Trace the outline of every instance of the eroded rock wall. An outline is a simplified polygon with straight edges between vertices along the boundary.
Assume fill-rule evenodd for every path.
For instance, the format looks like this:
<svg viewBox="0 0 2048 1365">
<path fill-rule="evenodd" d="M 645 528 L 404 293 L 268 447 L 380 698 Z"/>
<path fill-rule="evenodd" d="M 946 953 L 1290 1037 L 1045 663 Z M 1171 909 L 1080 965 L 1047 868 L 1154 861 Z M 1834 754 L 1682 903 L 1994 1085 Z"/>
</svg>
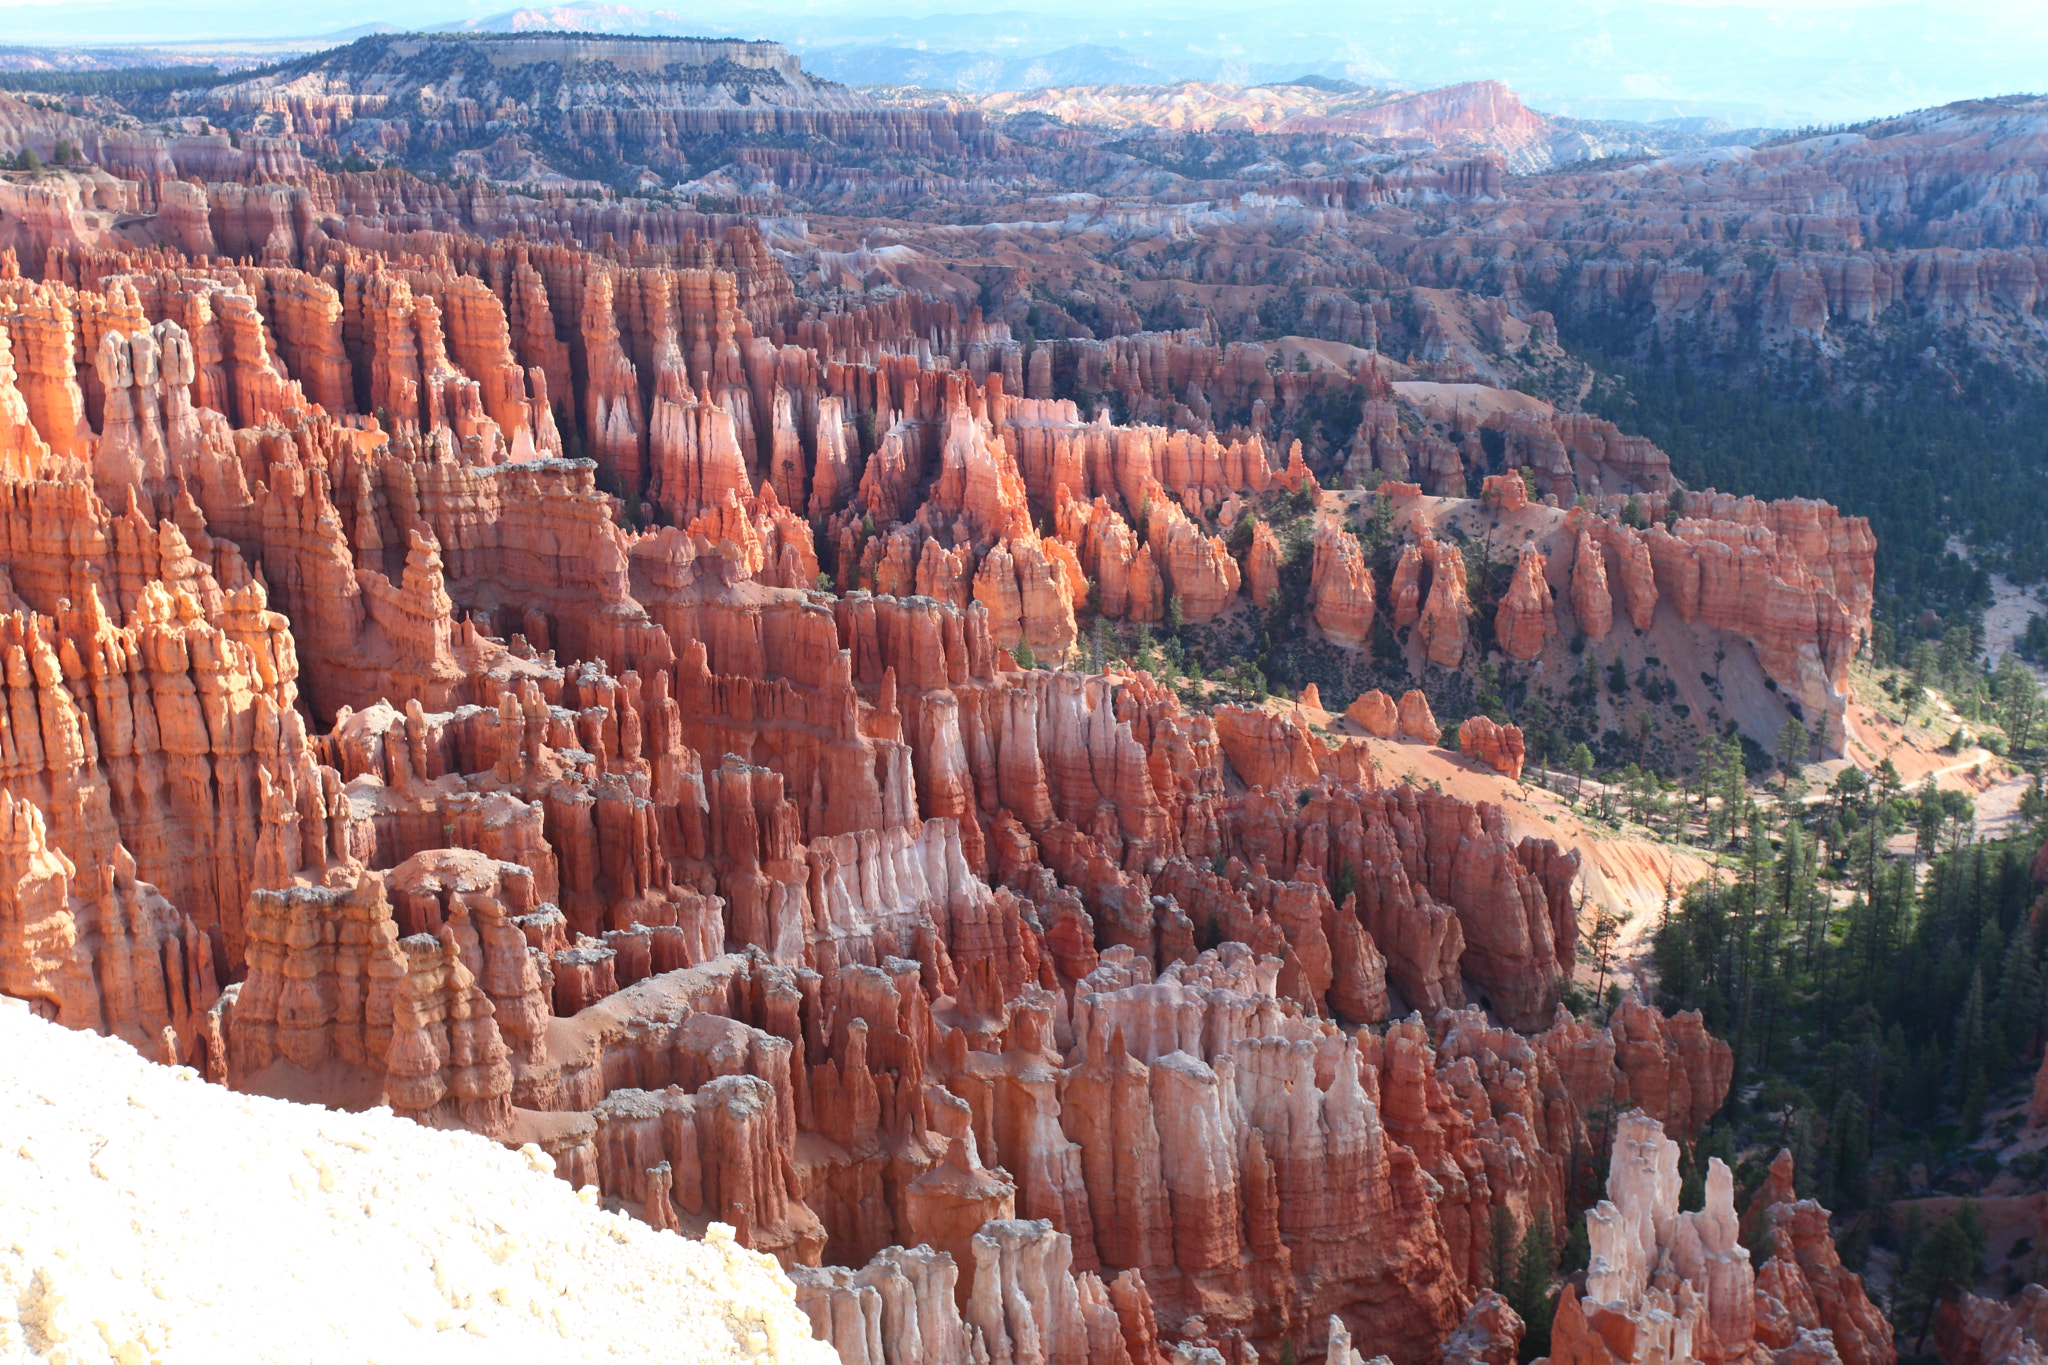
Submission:
<svg viewBox="0 0 2048 1365">
<path fill-rule="evenodd" d="M 323 233 L 264 266 L 105 271 L 92 286 L 0 279 L 30 341 L 0 383 L 0 641 L 7 655 L 0 847 L 17 887 L 0 905 L 0 984 L 64 1023 L 111 1032 L 243 1090 L 395 1112 L 544 1149 L 562 1172 L 658 1227 L 732 1234 L 797 1269 L 817 1329 L 851 1359 L 1158 1359 L 1356 1337 L 1406 1363 L 1432 1360 L 1483 1289 L 1492 1209 L 1563 1222 L 1589 1115 L 1620 1094 L 1686 1132 L 1720 1105 L 1728 1068 L 1696 1023 L 1630 1007 L 1603 1030 L 1556 1015 L 1574 953 L 1576 857 L 1547 840 L 1511 841 L 1498 808 L 1379 780 L 1369 748 L 1262 709 L 1195 706 L 1149 674 L 1022 666 L 1074 657 L 1090 590 L 1134 620 L 1217 616 L 1276 566 L 1239 567 L 1203 501 L 1277 486 L 1316 501 L 1299 449 L 1273 470 L 1260 443 L 1077 420 L 1049 398 L 1012 398 L 1004 368 L 923 364 L 913 347 L 858 363 L 761 334 L 773 258 L 681 266 L 531 244 L 389 254 Z M 1458 549 L 1429 540 L 1402 561 L 1390 609 L 1456 663 L 1472 613 Z M 1378 607 L 1354 537 L 1321 536 L 1311 584 L 1325 634 L 1364 639 Z M 1861 572 L 1853 535 L 1718 505 L 1713 522 L 1811 539 L 1840 582 Z M 1436 739 L 1424 697 L 1372 705 L 1374 724 Z M 1514 738 L 1468 725 L 1472 750 L 1511 771 Z M 51 357 L 88 334 L 94 381 Z"/>
</svg>

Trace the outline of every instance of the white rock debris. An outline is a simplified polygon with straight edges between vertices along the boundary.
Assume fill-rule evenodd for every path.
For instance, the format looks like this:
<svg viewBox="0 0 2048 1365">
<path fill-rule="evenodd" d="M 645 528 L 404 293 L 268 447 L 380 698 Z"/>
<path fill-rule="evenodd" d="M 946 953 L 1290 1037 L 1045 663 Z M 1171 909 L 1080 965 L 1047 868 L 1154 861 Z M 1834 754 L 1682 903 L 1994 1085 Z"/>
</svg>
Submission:
<svg viewBox="0 0 2048 1365">
<path fill-rule="evenodd" d="M 0 998 L 0 1362 L 231 1362 L 574 1362 L 603 1360 L 837 1362 L 796 1306 L 792 1285 L 770 1257 L 740 1248 L 722 1224 L 700 1243 L 600 1210 L 594 1190 L 572 1191 L 536 1147 L 514 1152 L 473 1134 L 431 1131 L 380 1109 L 359 1115 L 236 1094 L 143 1059 L 124 1043 L 47 1024 L 13 1001 Z"/>
</svg>

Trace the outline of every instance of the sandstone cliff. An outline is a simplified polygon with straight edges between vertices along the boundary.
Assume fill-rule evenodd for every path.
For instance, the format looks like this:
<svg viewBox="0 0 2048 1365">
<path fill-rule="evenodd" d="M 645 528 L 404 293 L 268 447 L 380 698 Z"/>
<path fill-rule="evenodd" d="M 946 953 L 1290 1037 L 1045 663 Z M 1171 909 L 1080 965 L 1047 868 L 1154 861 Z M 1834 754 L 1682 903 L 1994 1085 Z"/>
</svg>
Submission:
<svg viewBox="0 0 2048 1365">
<path fill-rule="evenodd" d="M 1247 498 L 1318 500 L 1302 451 L 1272 469 L 1263 436 L 1106 421 L 1028 387 L 1022 351 L 985 321 L 914 300 L 797 318 L 787 276 L 750 228 L 603 250 L 307 217 L 224 193 L 220 233 L 266 232 L 254 265 L 61 256 L 51 279 L 0 278 L 13 368 L 0 366 L 0 632 L 11 743 L 0 757 L 0 988 L 62 1024 L 106 1032 L 242 1091 L 395 1114 L 542 1150 L 560 1174 L 656 1228 L 730 1237 L 796 1271 L 813 1326 L 849 1359 L 1120 1359 L 1366 1341 L 1407 1365 L 1507 1329 L 1480 1294 L 1493 1209 L 1560 1223 L 1589 1118 L 1622 1097 L 1689 1133 L 1721 1104 L 1730 1068 L 1697 1022 L 1630 1005 L 1601 1029 L 1556 1012 L 1575 953 L 1577 857 L 1546 839 L 1511 840 L 1500 808 L 1381 779 L 1367 744 L 1330 736 L 1321 708 L 1211 705 L 1142 671 L 1078 672 L 1084 621 L 1225 623 L 1283 570 L 1270 530 L 1241 566 L 1224 537 Z M 1863 533 L 1816 510 L 1700 499 L 1698 517 L 1623 543 L 1612 577 L 1757 634 L 1784 668 L 1835 666 L 1820 646 L 1868 599 Z M 1459 546 L 1424 536 L 1402 553 L 1387 608 L 1442 668 L 1465 660 L 1473 609 Z M 1316 528 L 1309 609 L 1330 643 L 1358 648 L 1380 609 L 1360 540 L 1325 521 Z M 1134 373 L 1206 359 L 1216 391 L 1280 396 L 1297 381 L 1249 353 L 1189 342 L 1104 351 Z M 1497 633 L 1541 651 L 1553 608 L 1533 551 Z M 1372 732 L 1438 742 L 1426 695 L 1356 705 Z M 1760 620 L 1707 569 L 1728 559 L 1798 609 Z M 1467 719 L 1465 751 L 1513 774 L 1520 734 Z M 1808 1283 L 1831 1275 L 1809 1217 L 1784 1237 Z"/>
</svg>

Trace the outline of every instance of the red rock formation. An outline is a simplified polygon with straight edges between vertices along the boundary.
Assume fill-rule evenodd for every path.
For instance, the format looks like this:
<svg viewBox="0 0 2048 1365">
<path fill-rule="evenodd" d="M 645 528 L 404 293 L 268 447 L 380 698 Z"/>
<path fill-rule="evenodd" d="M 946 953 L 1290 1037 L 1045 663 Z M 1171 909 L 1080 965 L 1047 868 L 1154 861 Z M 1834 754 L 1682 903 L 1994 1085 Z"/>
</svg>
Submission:
<svg viewBox="0 0 2048 1365">
<path fill-rule="evenodd" d="M 1394 701 L 1383 692 L 1375 689 L 1360 695 L 1345 711 L 1346 718 L 1360 725 L 1370 734 L 1379 738 L 1394 738 L 1400 720 Z"/>
<path fill-rule="evenodd" d="M 1017 521 L 1025 516 L 1026 492 L 1024 481 L 1009 447 L 955 384 L 949 387 L 943 429 L 940 440 L 938 478 L 929 495 L 932 512 L 958 519 L 964 535 L 977 538 L 1015 534 Z"/>
<path fill-rule="evenodd" d="M 1400 698 L 1397 716 L 1399 738 L 1418 740 L 1426 744 L 1436 744 L 1442 733 L 1434 718 L 1427 697 L 1418 689 L 1411 689 Z"/>
<path fill-rule="evenodd" d="M 1942 1304 L 1936 1314 L 1934 1330 L 1935 1346 L 1941 1359 L 1954 1365 L 2013 1365 L 2041 1357 L 2044 1340 L 2048 1342 L 2048 1287 L 2029 1283 L 2016 1297 L 2003 1303 L 1966 1292 Z"/>
<path fill-rule="evenodd" d="M 1782 1358 L 1831 1358 L 1871 1365 L 1896 1359 L 1890 1325 L 1867 1299 L 1860 1278 L 1843 1269 L 1827 1231 L 1827 1213 L 1811 1201 L 1790 1201 L 1790 1155 L 1782 1155 L 1757 1200 L 1787 1196 L 1762 1211 L 1773 1232 L 1774 1256 L 1760 1269 L 1753 1269 L 1749 1251 L 1737 1241 L 1731 1172 L 1716 1158 L 1709 1163 L 1705 1209 L 1696 1213 L 1677 1213 L 1677 1149 L 1650 1117 L 1633 1110 L 1618 1125 L 1607 1198 L 1587 1215 L 1593 1256 L 1583 1298 L 1566 1288 L 1553 1327 L 1553 1360 L 1602 1363 L 1719 1351 L 1724 1359 L 1741 1359 L 1760 1348 Z"/>
<path fill-rule="evenodd" d="M 1488 1289 L 1480 1292 L 1463 1324 L 1445 1343 L 1442 1356 L 1447 1365 L 1508 1365 L 1518 1359 L 1518 1350 L 1526 1329 L 1522 1320 L 1496 1291 Z"/>
<path fill-rule="evenodd" d="M 136 880 L 134 860 L 121 848 L 113 862 L 83 871 L 49 844 L 42 811 L 0 789 L 0 971 L 0 993 L 26 1001 L 36 1013 L 66 1026 L 120 1035 L 147 1055 L 160 1056 L 160 1040 L 169 1033 L 175 1060 L 196 1056 L 201 1018 L 217 996 L 211 946 L 188 917 L 180 915 L 153 886 Z"/>
<path fill-rule="evenodd" d="M 1492 504 L 1501 512 L 1513 512 L 1522 510 L 1529 505 L 1527 486 L 1519 472 L 1500 475 L 1489 475 L 1484 478 L 1480 496 L 1482 500 Z"/>
<path fill-rule="evenodd" d="M 1214 718 L 1218 741 L 1231 764 L 1248 785 L 1277 787 L 1287 780 L 1302 785 L 1314 781 L 1319 771 L 1319 757 L 1328 751 L 1297 715 L 1287 720 L 1262 710 L 1235 706 L 1218 706 Z"/>
<path fill-rule="evenodd" d="M 1254 524 L 1251 545 L 1244 572 L 1244 582 L 1253 602 L 1262 608 L 1268 606 L 1280 591 L 1279 577 L 1282 556 L 1278 542 L 1269 524 L 1262 520 Z"/>
<path fill-rule="evenodd" d="M 284 1095 L 302 1092 L 307 1083 L 332 1087 L 330 1094 L 372 1097 L 422 1122 L 501 1135 L 511 1127 L 513 1077 L 491 999 L 464 958 L 464 941 L 454 925 L 400 940 L 379 876 L 355 865 L 339 869 L 330 885 L 253 893 L 248 920 L 248 977 L 236 989 L 226 1028 L 229 1082 L 241 1089 Z M 520 940 L 507 948 L 523 961 L 526 949 Z"/>
<path fill-rule="evenodd" d="M 1148 546 L 1141 546 L 1126 521 L 1099 495 L 1090 506 L 1069 498 L 1059 503 L 1059 540 L 1074 548 L 1079 567 L 1093 580 L 1095 605 L 1108 618 L 1153 622 L 1164 618 L 1166 596 Z"/>
<path fill-rule="evenodd" d="M 739 445 L 739 430 L 733 426 L 733 413 L 722 403 L 698 398 L 682 365 L 682 354 L 671 348 L 659 357 L 655 374 L 655 393 L 647 427 L 650 473 L 648 494 L 679 525 L 724 503 L 728 496 L 751 497 L 755 487 Z"/>
<path fill-rule="evenodd" d="M 1498 725 L 1483 715 L 1475 715 L 1460 722 L 1456 743 L 1459 752 L 1482 763 L 1511 778 L 1519 780 L 1524 763 L 1525 747 L 1523 734 L 1519 727 Z"/>
<path fill-rule="evenodd" d="M 601 269 L 586 283 L 580 328 L 588 373 L 582 396 L 582 418 L 590 434 L 589 452 L 620 489 L 637 494 L 642 486 L 649 427 L 643 413 L 637 368 L 623 350 L 614 309 L 615 294 L 612 274 Z"/>
<path fill-rule="evenodd" d="M 1394 623 L 1397 628 L 1413 626 L 1420 618 L 1422 607 L 1422 577 L 1425 566 L 1424 554 L 1420 546 L 1410 542 L 1402 547 L 1393 575 L 1390 594 Z"/>
<path fill-rule="evenodd" d="M 1078 636 L 1073 609 L 1073 583 L 1060 560 L 1048 551 L 1049 543 L 1028 530 L 994 546 L 982 559 L 974 578 L 974 600 L 987 608 L 994 642 L 1004 649 L 1025 642 L 1050 663 L 1062 660 Z"/>
<path fill-rule="evenodd" d="M 835 396 L 819 399 L 816 429 L 816 448 L 808 512 L 814 520 L 823 520 L 837 510 L 851 495 L 856 485 L 854 468 L 859 451 L 858 434 L 847 415 L 844 400 Z"/>
<path fill-rule="evenodd" d="M 1677 1149 L 1651 1118 L 1632 1110 L 1618 1124 L 1607 1197 L 1587 1215 L 1594 1252 L 1582 1300 L 1568 1288 L 1562 1297 L 1553 1329 L 1553 1361 L 1631 1361 L 1661 1350 L 1689 1357 L 1710 1338 L 1731 1358 L 1744 1358 L 1754 1339 L 1756 1291 L 1748 1250 L 1737 1242 L 1731 1173 L 1717 1158 L 1710 1162 L 1706 1207 L 1698 1213 L 1677 1212 Z M 1673 1272 L 1652 1284 L 1653 1270 L 1667 1263 Z"/>
<path fill-rule="evenodd" d="M 355 411 L 353 368 L 344 337 L 346 309 L 340 292 L 330 282 L 297 269 L 275 268 L 265 271 L 266 313 L 272 325 L 280 355 L 308 398 L 336 416 Z M 456 296 L 446 304 L 451 342 L 462 365 L 481 381 L 483 365 L 509 365 L 510 354 L 502 307 L 483 281 L 465 275 L 450 284 Z M 517 427 L 531 428 L 531 416 L 524 412 L 525 386 L 523 371 L 509 376 L 493 375 L 484 405 L 509 438 Z"/>
<path fill-rule="evenodd" d="M 19 386 L 19 376 L 14 365 L 12 343 L 4 326 L 0 328 L 0 467 L 14 479 L 34 479 L 56 475 L 59 471 L 51 466 L 52 452 L 34 424 L 32 414 Z M 82 472 L 82 466 L 77 466 L 73 474 Z"/>
<path fill-rule="evenodd" d="M 1609 587 L 1603 554 L 1589 531 L 1582 527 L 1578 534 L 1572 569 L 1570 596 L 1574 615 L 1581 631 L 1594 642 L 1604 640 L 1612 629 L 1614 616 L 1612 596 Z"/>
<path fill-rule="evenodd" d="M 1543 1039 L 1579 1103 L 1586 1107 L 1640 1108 L 1668 1130 L 1688 1139 L 1713 1115 L 1733 1076 L 1733 1056 L 1729 1044 L 1708 1035 L 1697 1011 L 1665 1017 L 1633 996 L 1625 999 L 1604 1031 L 1562 1021 Z"/>
<path fill-rule="evenodd" d="M 1688 514 L 1669 531 L 1654 526 L 1645 537 L 1659 589 L 1687 623 L 1699 622 L 1751 638 L 1765 672 L 1816 718 L 1828 747 L 1840 745 L 1849 663 L 1868 628 L 1873 539 L 1864 519 L 1840 517 L 1832 507 L 1800 499 L 1770 504 L 1703 493 L 1688 498 Z"/>
<path fill-rule="evenodd" d="M 1312 496 L 1321 492 L 1313 474 L 1305 465 L 1300 440 L 1290 444 L 1287 466 L 1273 475 L 1273 482 L 1292 492 L 1298 492 L 1306 487 Z"/>
<path fill-rule="evenodd" d="M 1867 1297 L 1861 1277 L 1842 1266 L 1830 1232 L 1829 1213 L 1814 1201 L 1785 1198 L 1760 1210 L 1772 1236 L 1773 1256 L 1757 1273 L 1756 1339 L 1776 1350 L 1797 1349 L 1808 1334 L 1824 1328 L 1831 1335 L 1834 1352 L 1845 1365 L 1883 1365 L 1897 1358 L 1891 1323 Z M 1770 1177 L 1758 1192 L 1758 1200 L 1792 1191 L 1791 1154 L 1782 1151 L 1774 1163 Z"/>
<path fill-rule="evenodd" d="M 1310 596 L 1312 616 L 1330 642 L 1347 647 L 1363 647 L 1370 638 L 1374 611 L 1374 584 L 1357 539 L 1348 532 L 1326 525 L 1316 533 Z M 1258 551 L 1255 532 L 1254 557 Z"/>
<path fill-rule="evenodd" d="M 714 1219 L 794 1267 L 819 1331 L 852 1360 L 1049 1358 L 1157 1365 L 1174 1348 L 1271 1355 L 1281 1340 L 1495 1361 L 1514 1351 L 1514 1325 L 1482 1290 L 1493 1208 L 1559 1223 L 1590 1115 L 1633 1102 L 1689 1134 L 1722 1102 L 1729 1054 L 1690 1020 L 1627 1003 L 1605 1029 L 1556 1017 L 1559 976 L 1574 960 L 1576 856 L 1545 840 L 1510 841 L 1499 809 L 1379 780 L 1367 744 L 1321 734 L 1321 702 L 1197 710 L 1160 679 L 1070 670 L 1090 597 L 1113 620 L 1207 622 L 1279 587 L 1279 541 L 1259 525 L 1242 568 L 1219 536 L 1268 487 L 1315 488 L 1301 448 L 1274 474 L 1262 436 L 1217 434 L 1218 412 L 1283 429 L 1333 389 L 1194 332 L 1061 341 L 1059 374 L 1161 425 L 1084 422 L 999 323 L 907 291 L 840 313 L 803 306 L 757 233 L 619 208 L 611 226 L 538 209 L 516 242 L 452 231 L 514 202 L 480 185 L 466 201 L 389 173 L 189 195 L 165 179 L 161 231 L 267 262 L 233 267 L 70 244 L 31 282 L 0 257 L 0 646 L 12 743 L 0 757 L 0 990 L 246 1089 L 399 1112 L 543 1148 L 564 1174 L 657 1226 L 699 1233 Z M 1853 525 L 1701 497 L 1694 522 L 1631 540 L 1602 519 L 1578 530 L 1633 609 L 1656 553 L 1704 617 L 1719 544 L 1810 599 L 1821 644 L 1869 569 Z M 1464 658 L 1470 606 L 1456 549 L 1428 537 L 1403 551 L 1388 609 L 1442 667 Z M 1357 539 L 1332 525 L 1318 531 L 1309 607 L 1329 638 L 1362 645 L 1378 607 Z M 1871 1334 L 1807 1213 L 1782 1222 L 1784 1304 Z M 1510 433 L 1526 452 L 1652 475 L 1654 460 L 1557 418 Z M 1377 737 L 1440 738 L 1422 692 L 1364 696 L 1346 713 Z M 1406 444 L 1399 457 L 1442 488 L 1485 456 L 1471 423 Z M 1540 653 L 1548 592 L 1525 555 L 1499 635 Z M 1473 719 L 1462 747 L 1513 773 L 1517 736 Z M 1738 616 L 1778 659 L 1804 626 Z M 1700 1321 L 1740 1341 L 1740 1318 L 1710 1283 Z"/>
<path fill-rule="evenodd" d="M 55 288 L 15 281 L 0 285 L 0 321 L 10 334 L 15 381 L 36 430 L 57 456 L 85 459 L 91 432 L 86 420 L 84 397 L 75 373 L 77 324 L 71 307 Z"/>
<path fill-rule="evenodd" d="M 818 1338 L 834 1345 L 844 1365 L 909 1365 L 913 1362 L 965 1361 L 969 1356 L 969 1337 L 955 1300 L 958 1270 L 954 1259 L 925 1245 L 908 1249 L 893 1247 L 879 1252 L 858 1272 L 842 1267 L 792 1267 L 798 1304 L 812 1319 Z"/>
<path fill-rule="evenodd" d="M 1467 593 L 1465 564 L 1459 548 L 1426 538 L 1421 542 L 1419 554 L 1430 570 L 1428 597 L 1415 623 L 1430 662 L 1445 668 L 1456 668 L 1463 659 L 1472 608 Z M 1395 586 L 1397 596 L 1402 586 L 1398 567 Z"/>
<path fill-rule="evenodd" d="M 1546 576 L 1546 559 L 1535 547 L 1523 546 L 1512 579 L 1498 606 L 1495 621 L 1496 639 L 1503 653 L 1512 659 L 1529 660 L 1540 656 L 1547 642 L 1557 633 L 1552 594 Z"/>
<path fill-rule="evenodd" d="M 1204 624 L 1230 605 L 1239 592 L 1242 576 L 1237 562 L 1230 556 L 1220 538 L 1204 535 L 1177 504 L 1158 491 L 1147 500 L 1147 548 L 1151 551 L 1170 597 L 1180 598 L 1182 618 L 1189 623 Z"/>
<path fill-rule="evenodd" d="M 1638 631 L 1649 629 L 1661 584 L 1653 572 L 1651 548 L 1642 534 L 1615 521 L 1603 520 L 1594 523 L 1604 541 L 1606 554 L 1615 568 L 1608 581 L 1619 583 L 1630 621 Z"/>
<path fill-rule="evenodd" d="M 1042 1359 L 1048 1362 L 1104 1361 L 1116 1365 L 1131 1365 L 1126 1327 L 1101 1280 L 1089 1271 L 1072 1272 L 1071 1239 L 1044 1220 L 990 1220 L 974 1238 L 974 1289 L 963 1315 L 978 1331 L 991 1359 Z"/>
</svg>

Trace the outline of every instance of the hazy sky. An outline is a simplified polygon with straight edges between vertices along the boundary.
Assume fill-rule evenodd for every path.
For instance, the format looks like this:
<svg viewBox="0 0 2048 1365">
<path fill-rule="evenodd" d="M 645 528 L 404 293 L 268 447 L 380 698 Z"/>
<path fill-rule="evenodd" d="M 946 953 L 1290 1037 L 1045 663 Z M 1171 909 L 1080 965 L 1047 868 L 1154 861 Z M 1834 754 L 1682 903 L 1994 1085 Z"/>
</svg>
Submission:
<svg viewBox="0 0 2048 1365">
<path fill-rule="evenodd" d="M 1861 4 L 1843 0 L 1688 0 L 1394 1 L 1322 0 L 1246 3 L 1048 0 L 998 11 L 908 0 L 723 0 L 718 4 L 639 0 L 656 21 L 639 26 L 624 6 L 599 6 L 587 27 L 775 38 L 821 60 L 856 49 L 918 48 L 1026 58 L 1081 44 L 1128 54 L 1161 74 L 1275 80 L 1310 70 L 1376 83 L 1436 85 L 1477 78 L 1502 78 L 1546 111 L 1639 119 L 1707 112 L 1737 123 L 1846 121 L 1959 99 L 2048 88 L 2048 4 L 2041 0 L 1945 0 L 1941 3 Z M 503 0 L 309 0 L 284 4 L 251 0 L 0 0 L 0 32 L 7 42 L 78 45 L 118 42 L 315 37 L 371 23 L 415 28 L 487 19 L 512 7 Z"/>
</svg>

